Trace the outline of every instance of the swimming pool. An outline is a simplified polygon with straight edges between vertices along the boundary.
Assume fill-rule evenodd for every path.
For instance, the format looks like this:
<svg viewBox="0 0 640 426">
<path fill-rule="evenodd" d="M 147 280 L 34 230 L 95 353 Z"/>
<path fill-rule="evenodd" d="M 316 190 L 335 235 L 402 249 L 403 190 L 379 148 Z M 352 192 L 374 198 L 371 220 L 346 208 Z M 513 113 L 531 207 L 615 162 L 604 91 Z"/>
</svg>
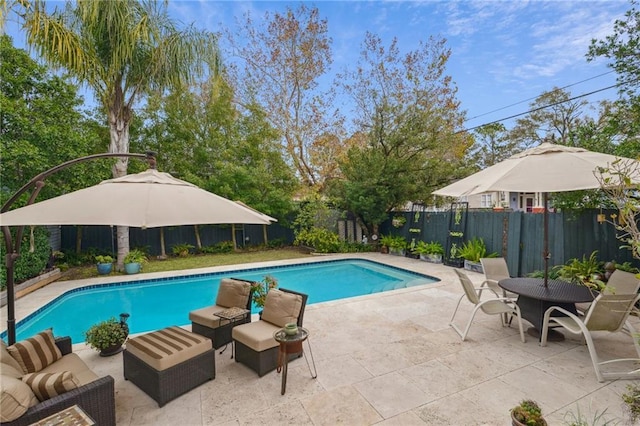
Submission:
<svg viewBox="0 0 640 426">
<path fill-rule="evenodd" d="M 192 310 L 211 305 L 215 300 L 220 279 L 227 277 L 235 277 L 260 282 L 266 274 L 277 278 L 278 286 L 308 294 L 310 304 L 415 286 L 440 281 L 436 278 L 367 260 L 334 260 L 318 262 L 220 272 L 81 287 L 67 292 L 16 324 L 17 341 L 29 337 L 51 326 L 56 336 L 71 336 L 74 343 L 84 342 L 84 332 L 95 323 L 126 312 L 131 315 L 128 322 L 131 334 L 160 329 L 167 326 L 189 324 L 188 313 Z M 1 336 L 6 338 L 6 330 Z"/>
</svg>

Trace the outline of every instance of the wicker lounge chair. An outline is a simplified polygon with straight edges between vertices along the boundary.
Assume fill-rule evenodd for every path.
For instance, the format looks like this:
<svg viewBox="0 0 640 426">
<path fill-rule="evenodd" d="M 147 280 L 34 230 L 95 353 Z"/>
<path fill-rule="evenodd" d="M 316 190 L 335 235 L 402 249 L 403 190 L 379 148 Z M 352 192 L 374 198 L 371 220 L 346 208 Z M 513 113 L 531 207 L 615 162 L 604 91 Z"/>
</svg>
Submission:
<svg viewBox="0 0 640 426">
<path fill-rule="evenodd" d="M 262 315 L 259 321 L 241 325 L 234 327 L 232 331 L 233 343 L 235 347 L 235 360 L 244 364 L 258 373 L 260 377 L 276 368 L 278 361 L 279 344 L 273 337 L 274 332 L 284 327 L 286 323 L 296 322 L 299 327 L 303 325 L 304 312 L 308 296 L 294 291 L 282 289 L 273 289 L 268 292 Z M 301 354 L 292 354 L 290 358 L 300 357 Z"/>
<path fill-rule="evenodd" d="M 640 379 L 640 370 L 638 366 L 640 359 L 640 348 L 637 335 L 628 318 L 640 296 L 636 294 L 600 294 L 592 303 L 589 309 L 584 317 L 580 317 L 560 307 L 554 306 L 550 308 L 545 312 L 541 338 L 541 346 L 546 346 L 549 327 L 552 322 L 575 334 L 582 334 L 586 342 L 598 381 L 621 379 Z M 638 358 L 631 358 L 604 360 L 600 360 L 595 347 L 592 334 L 599 331 L 620 332 L 623 328 L 627 329 L 637 353 Z M 601 366 L 624 362 L 635 364 L 635 369 L 628 371 L 605 372 L 601 371 Z M 567 316 L 550 316 L 555 312 L 566 315 Z"/>
<path fill-rule="evenodd" d="M 502 325 L 506 326 L 505 316 L 504 314 L 516 316 L 518 320 L 519 330 L 522 342 L 526 341 L 525 339 L 519 307 L 511 300 L 507 298 L 493 298 L 482 301 L 480 299 L 482 288 L 474 288 L 473 284 L 466 274 L 456 269 L 453 270 L 458 276 L 464 290 L 464 294 L 459 299 L 450 321 L 450 325 L 461 337 L 464 342 L 466 338 L 476 313 L 480 311 L 490 315 L 500 315 Z M 465 298 L 475 306 L 463 332 L 453 322 L 461 302 Z"/>
<path fill-rule="evenodd" d="M 252 294 L 251 287 L 254 282 L 235 278 L 225 278 L 221 280 L 215 304 L 204 308 L 192 311 L 188 314 L 192 327 L 191 331 L 209 338 L 213 341 L 213 348 L 217 349 L 227 344 L 231 343 L 231 331 L 233 327 L 251 321 L 251 314 Z M 215 314 L 234 307 L 247 309 L 249 312 L 240 318 L 236 318 L 231 321 L 218 318 Z"/>
</svg>

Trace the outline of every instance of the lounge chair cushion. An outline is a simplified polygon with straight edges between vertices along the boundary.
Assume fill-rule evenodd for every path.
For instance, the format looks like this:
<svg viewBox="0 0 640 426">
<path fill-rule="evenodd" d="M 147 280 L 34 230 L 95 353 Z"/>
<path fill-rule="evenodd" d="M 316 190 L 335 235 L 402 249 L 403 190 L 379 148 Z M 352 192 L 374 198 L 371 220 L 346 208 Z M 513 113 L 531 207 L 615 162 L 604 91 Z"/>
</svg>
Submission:
<svg viewBox="0 0 640 426">
<path fill-rule="evenodd" d="M 44 401 L 48 399 L 79 387 L 79 382 L 71 372 L 67 371 L 56 373 L 29 373 L 22 377 L 22 381 L 28 385 L 29 385 L 33 392 L 40 401 Z"/>
<path fill-rule="evenodd" d="M 217 305 L 214 305 L 190 312 L 189 317 L 190 321 L 204 326 L 213 329 L 228 323 L 228 320 L 223 320 L 215 315 L 216 312 L 220 312 L 229 308 Z"/>
<path fill-rule="evenodd" d="M 20 372 L 21 373 L 18 378 L 22 376 L 22 367 L 20 365 L 10 354 L 7 348 L 7 344 L 2 340 L 0 338 L 0 364 L 2 367 L 2 375 L 6 374 L 5 367 L 10 367 Z"/>
<path fill-rule="evenodd" d="M 247 306 L 248 299 L 251 289 L 251 285 L 247 282 L 235 280 L 230 278 L 225 278 L 221 280 L 215 304 L 226 308 L 235 307 L 239 307 L 243 308 Z"/>
<path fill-rule="evenodd" d="M 62 354 L 59 349 L 55 344 L 55 340 L 51 328 L 39 333 L 32 337 L 16 343 L 7 348 L 10 354 L 18 363 L 24 373 L 32 373 L 40 371 L 40 370 L 62 358 Z"/>
<path fill-rule="evenodd" d="M 208 338 L 188 331 L 176 326 L 172 326 L 167 328 L 133 338 L 127 341 L 127 351 L 151 367 L 158 371 L 164 370 L 188 360 L 207 351 L 212 349 L 212 341 Z"/>
<path fill-rule="evenodd" d="M 266 321 L 258 321 L 240 325 L 233 328 L 232 333 L 233 339 L 242 343 L 257 352 L 261 352 L 279 345 L 272 335 L 282 327 L 277 326 Z"/>
<path fill-rule="evenodd" d="M 299 295 L 281 291 L 277 289 L 272 289 L 267 293 L 262 318 L 263 321 L 267 321 L 279 327 L 283 327 L 288 323 L 296 323 L 302 306 L 302 296 Z"/>
<path fill-rule="evenodd" d="M 22 416 L 29 408 L 38 404 L 39 402 L 30 387 L 19 379 L 2 375 L 0 382 L 0 422 L 10 422 Z"/>
<path fill-rule="evenodd" d="M 72 372 L 75 378 L 79 382 L 79 386 L 85 385 L 99 379 L 99 376 L 94 373 L 82 360 L 77 353 L 68 353 L 61 359 L 54 364 L 47 367 L 40 371 L 42 373 L 56 373 L 64 371 Z"/>
</svg>

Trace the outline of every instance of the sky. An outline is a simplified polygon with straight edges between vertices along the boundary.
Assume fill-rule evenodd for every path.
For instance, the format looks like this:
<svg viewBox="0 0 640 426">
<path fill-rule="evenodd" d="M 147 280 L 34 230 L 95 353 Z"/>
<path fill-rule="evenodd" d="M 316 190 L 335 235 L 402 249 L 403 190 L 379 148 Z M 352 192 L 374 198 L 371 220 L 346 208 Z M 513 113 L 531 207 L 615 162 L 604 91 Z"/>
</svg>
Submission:
<svg viewBox="0 0 640 426">
<path fill-rule="evenodd" d="M 544 91 L 567 86 L 566 90 L 575 97 L 616 84 L 616 74 L 607 66 L 605 57 L 588 63 L 585 56 L 592 38 L 601 39 L 613 33 L 613 23 L 632 7 L 628 1 L 536 1 L 471 1 L 318 1 L 305 4 L 319 8 L 320 16 L 328 21 L 329 35 L 332 39 L 333 61 L 329 76 L 322 81 L 328 85 L 334 75 L 357 60 L 366 31 L 379 35 L 387 45 L 395 36 L 402 53 L 415 49 L 420 41 L 426 41 L 432 36 L 446 39 L 452 54 L 445 71 L 457 85 L 461 108 L 467 112 L 466 129 L 528 111 L 529 104 Z M 169 12 L 174 19 L 186 25 L 192 23 L 198 28 L 218 32 L 224 28 L 235 29 L 236 21 L 248 12 L 254 20 L 261 20 L 266 12 L 283 12 L 288 7 L 295 10 L 300 3 L 285 1 L 169 1 Z M 585 97 L 594 106 L 599 99 L 616 99 L 617 91 L 613 88 Z M 24 46 L 24 35 L 18 32 L 15 25 L 7 25 L 7 33 L 13 37 L 17 47 Z"/>
</svg>

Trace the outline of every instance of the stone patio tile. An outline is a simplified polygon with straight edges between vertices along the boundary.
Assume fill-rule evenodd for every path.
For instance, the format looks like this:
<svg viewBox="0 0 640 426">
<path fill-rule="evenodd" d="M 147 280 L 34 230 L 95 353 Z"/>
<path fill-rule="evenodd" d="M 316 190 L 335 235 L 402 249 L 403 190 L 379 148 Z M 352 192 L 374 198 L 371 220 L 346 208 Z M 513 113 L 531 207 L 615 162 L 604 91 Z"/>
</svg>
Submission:
<svg viewBox="0 0 640 426">
<path fill-rule="evenodd" d="M 345 386 L 337 388 L 331 389 L 326 392 L 307 398 L 301 400 L 303 406 L 311 419 L 316 426 L 332 426 L 337 424 L 352 425 L 371 425 L 379 422 L 383 419 L 358 391 L 353 386 Z"/>
<path fill-rule="evenodd" d="M 453 394 L 467 387 L 468 381 L 465 375 L 460 373 L 459 369 L 453 369 L 447 366 L 438 360 L 432 360 L 430 361 L 399 370 L 399 373 L 416 386 L 427 395 L 428 402 Z"/>
<path fill-rule="evenodd" d="M 454 425 L 477 426 L 486 426 L 505 425 L 510 424 L 509 413 L 503 416 L 497 417 L 484 406 L 470 401 L 458 394 L 454 394 L 419 407 L 413 410 L 428 426 L 450 426 Z"/>
<path fill-rule="evenodd" d="M 428 401 L 428 396 L 415 385 L 398 373 L 394 372 L 357 383 L 353 385 L 385 419 L 395 416 L 405 411 L 410 410 L 423 404 Z"/>
<path fill-rule="evenodd" d="M 318 368 L 319 374 L 317 379 L 323 387 L 327 390 L 357 383 L 371 378 L 372 374 L 359 363 L 350 356 L 346 355 L 322 360 L 316 360 L 316 364 Z"/>
<path fill-rule="evenodd" d="M 245 416 L 240 412 L 239 417 L 238 425 L 284 425 L 301 426 L 314 424 L 299 400 L 293 399 L 292 400 L 272 406 L 265 410 L 257 412 L 251 413 Z"/>
</svg>

